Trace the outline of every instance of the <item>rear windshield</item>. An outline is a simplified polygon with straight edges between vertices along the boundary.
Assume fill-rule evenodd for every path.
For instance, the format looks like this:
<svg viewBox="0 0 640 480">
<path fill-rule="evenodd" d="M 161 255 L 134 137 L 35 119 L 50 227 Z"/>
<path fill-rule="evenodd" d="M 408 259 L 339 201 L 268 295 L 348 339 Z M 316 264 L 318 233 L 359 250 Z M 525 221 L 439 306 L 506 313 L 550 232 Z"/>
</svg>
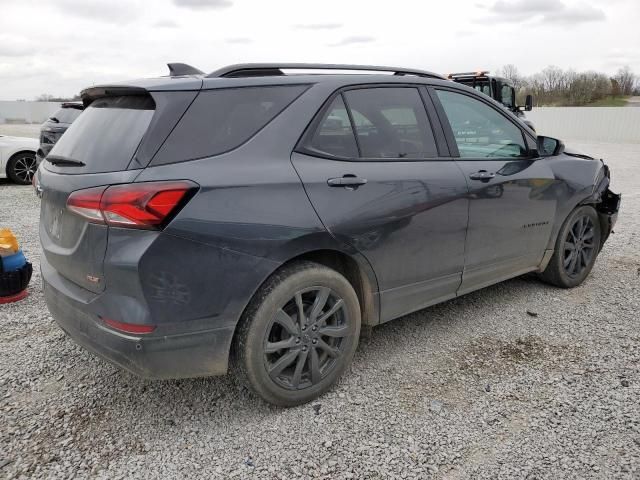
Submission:
<svg viewBox="0 0 640 480">
<path fill-rule="evenodd" d="M 76 108 L 70 107 L 68 108 L 62 108 L 55 112 L 50 118 L 50 119 L 54 121 L 56 120 L 61 123 L 66 123 L 71 124 L 82 112 L 82 110 Z"/>
<path fill-rule="evenodd" d="M 154 112 L 155 105 L 151 96 L 128 96 L 106 97 L 95 100 L 69 128 L 55 145 L 47 158 L 61 158 L 83 162 L 86 166 L 80 169 L 73 167 L 67 169 L 71 173 L 89 173 L 108 172 L 126 169 L 150 123 Z"/>
<path fill-rule="evenodd" d="M 280 113 L 304 91 L 309 87 L 305 85 L 247 87 L 228 89 L 219 89 L 202 91 L 173 131 L 152 162 L 152 165 L 171 163 L 217 155 L 235 149 L 254 135 Z"/>
<path fill-rule="evenodd" d="M 489 80 L 475 80 L 462 80 L 458 82 L 473 88 L 486 95 L 491 97 L 491 89 L 490 85 Z"/>
</svg>

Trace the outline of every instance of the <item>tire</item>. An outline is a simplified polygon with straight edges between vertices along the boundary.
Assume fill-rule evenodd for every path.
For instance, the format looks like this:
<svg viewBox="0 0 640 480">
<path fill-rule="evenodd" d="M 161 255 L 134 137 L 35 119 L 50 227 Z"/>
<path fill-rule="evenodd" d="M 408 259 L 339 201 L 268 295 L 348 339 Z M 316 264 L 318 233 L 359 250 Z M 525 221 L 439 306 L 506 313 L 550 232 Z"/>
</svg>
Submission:
<svg viewBox="0 0 640 480">
<path fill-rule="evenodd" d="M 562 288 L 572 288 L 581 284 L 589 274 L 592 269 L 600 250 L 601 234 L 601 229 L 598 216 L 594 208 L 590 206 L 581 206 L 574 210 L 564 222 L 556 240 L 554 253 L 549 263 L 541 276 L 544 281 Z"/>
<path fill-rule="evenodd" d="M 7 174 L 11 181 L 20 185 L 30 185 L 37 168 L 37 163 L 35 153 L 31 152 L 19 152 L 10 158 L 7 165 Z"/>
<path fill-rule="evenodd" d="M 361 322 L 359 301 L 351 284 L 339 273 L 322 265 L 310 262 L 300 262 L 285 267 L 270 277 L 253 298 L 239 324 L 234 345 L 234 363 L 240 380 L 265 401 L 278 406 L 293 406 L 306 403 L 318 397 L 332 387 L 350 364 L 357 347 Z M 300 303 L 304 314 L 300 315 Z M 304 322 L 298 321 L 303 316 Z"/>
</svg>

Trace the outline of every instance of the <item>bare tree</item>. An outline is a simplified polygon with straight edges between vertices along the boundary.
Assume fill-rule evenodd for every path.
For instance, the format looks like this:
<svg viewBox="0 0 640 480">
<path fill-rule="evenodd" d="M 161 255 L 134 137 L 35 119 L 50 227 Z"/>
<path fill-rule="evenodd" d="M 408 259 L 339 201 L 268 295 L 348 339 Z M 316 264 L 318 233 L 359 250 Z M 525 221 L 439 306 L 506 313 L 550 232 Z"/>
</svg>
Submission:
<svg viewBox="0 0 640 480">
<path fill-rule="evenodd" d="M 80 101 L 82 97 L 78 94 L 71 97 L 64 97 L 56 96 L 49 94 L 42 94 L 36 97 L 36 101 L 47 102 L 63 102 Z"/>
<path fill-rule="evenodd" d="M 53 95 L 45 93 L 46 94 L 42 94 L 37 97 L 36 96 L 36 101 L 40 101 L 45 102 L 52 101 L 54 97 Z"/>
<path fill-rule="evenodd" d="M 519 72 L 516 66 L 512 64 L 506 64 L 501 70 L 501 75 L 505 78 L 511 81 L 517 93 L 523 86 L 524 78 Z"/>
<path fill-rule="evenodd" d="M 631 95 L 634 90 L 636 82 L 636 76 L 631 70 L 629 66 L 624 67 L 619 69 L 614 78 L 617 83 L 620 94 L 625 95 Z"/>
<path fill-rule="evenodd" d="M 548 66 L 540 72 L 529 77 L 524 77 L 522 81 L 523 86 L 520 95 L 533 94 L 535 106 L 550 105 L 585 105 L 601 99 L 616 92 L 621 79 L 610 79 L 604 74 L 592 71 L 582 72 L 576 72 L 572 70 L 566 70 L 553 66 Z M 632 79 L 636 79 L 631 72 Z"/>
</svg>

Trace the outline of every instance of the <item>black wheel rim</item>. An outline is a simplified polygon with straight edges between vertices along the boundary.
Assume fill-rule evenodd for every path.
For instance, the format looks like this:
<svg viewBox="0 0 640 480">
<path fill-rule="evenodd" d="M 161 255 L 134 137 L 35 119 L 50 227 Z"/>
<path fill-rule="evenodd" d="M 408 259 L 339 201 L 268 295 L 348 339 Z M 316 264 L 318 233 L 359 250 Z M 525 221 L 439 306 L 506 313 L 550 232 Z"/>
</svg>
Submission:
<svg viewBox="0 0 640 480">
<path fill-rule="evenodd" d="M 591 217 L 587 215 L 583 215 L 575 220 L 568 232 L 564 244 L 563 267 L 566 273 L 571 277 L 576 277 L 581 275 L 590 265 L 594 255 L 595 243 L 595 226 Z"/>
<path fill-rule="evenodd" d="M 13 168 L 14 173 L 17 179 L 18 179 L 22 182 L 31 183 L 37 167 L 35 157 L 28 155 L 24 155 L 17 158 L 14 163 Z"/>
<path fill-rule="evenodd" d="M 343 299 L 328 287 L 312 287 L 298 291 L 276 314 L 269 325 L 263 344 L 264 362 L 270 378 L 281 387 L 291 390 L 301 390 L 317 384 L 333 371 L 343 356 L 347 337 L 351 330 L 351 322 Z"/>
</svg>

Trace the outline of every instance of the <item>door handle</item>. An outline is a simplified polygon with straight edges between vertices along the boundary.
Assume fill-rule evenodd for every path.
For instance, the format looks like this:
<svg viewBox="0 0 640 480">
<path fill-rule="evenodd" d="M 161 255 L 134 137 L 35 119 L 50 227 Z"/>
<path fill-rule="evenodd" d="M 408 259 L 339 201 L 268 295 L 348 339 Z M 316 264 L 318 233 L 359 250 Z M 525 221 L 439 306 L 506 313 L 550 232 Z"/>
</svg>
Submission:
<svg viewBox="0 0 640 480">
<path fill-rule="evenodd" d="M 342 177 L 331 178 L 327 180 L 327 184 L 332 187 L 347 187 L 356 188 L 363 185 L 367 184 L 367 179 L 361 178 L 356 176 L 352 174 L 347 174 Z"/>
<path fill-rule="evenodd" d="M 493 178 L 494 178 L 496 174 L 494 173 L 489 172 L 485 170 L 480 170 L 480 171 L 470 174 L 469 178 L 473 180 L 479 180 L 484 182 L 488 182 Z"/>
</svg>

